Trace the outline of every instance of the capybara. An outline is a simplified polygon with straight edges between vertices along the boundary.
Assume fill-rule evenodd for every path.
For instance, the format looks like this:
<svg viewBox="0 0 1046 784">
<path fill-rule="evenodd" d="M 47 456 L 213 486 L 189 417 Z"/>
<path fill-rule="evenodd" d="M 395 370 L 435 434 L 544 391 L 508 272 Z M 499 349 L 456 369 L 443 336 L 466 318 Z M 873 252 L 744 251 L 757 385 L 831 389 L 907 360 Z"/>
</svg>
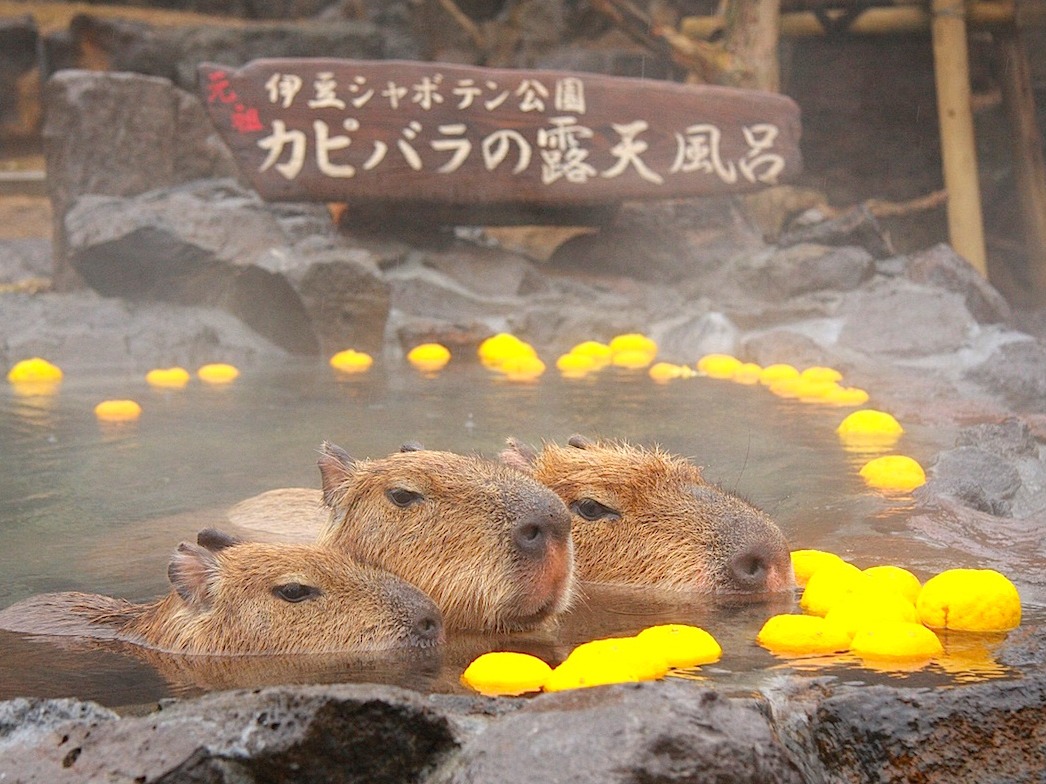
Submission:
<svg viewBox="0 0 1046 784">
<path fill-rule="evenodd" d="M 71 635 L 125 641 L 164 651 L 183 654 L 287 654 L 377 650 L 401 647 L 427 647 L 443 642 L 443 625 L 438 608 L 425 594 L 402 579 L 373 566 L 359 564 L 338 551 L 314 545 L 266 544 L 241 541 L 211 529 L 200 532 L 197 544 L 181 542 L 170 561 L 168 571 L 172 591 L 152 603 L 140 604 L 96 594 L 69 592 L 32 596 L 0 612 L 0 629 L 44 635 Z"/>
<path fill-rule="evenodd" d="M 569 513 L 558 496 L 522 472 L 482 457 L 425 449 L 416 444 L 405 445 L 399 453 L 375 460 L 355 460 L 339 447 L 324 442 L 318 464 L 321 472 L 323 501 L 331 513 L 317 540 L 321 545 L 336 548 L 360 560 L 390 570 L 427 592 L 441 609 L 447 628 L 508 631 L 531 628 L 567 609 L 573 594 L 573 552 Z"/>
<path fill-rule="evenodd" d="M 572 512 L 572 533 L 575 545 L 575 570 L 579 580 L 597 583 L 654 587 L 703 593 L 762 593 L 788 590 L 795 586 L 789 549 L 782 532 L 768 515 L 735 495 L 705 481 L 697 465 L 657 448 L 648 449 L 616 441 L 594 441 L 574 435 L 565 447 L 548 442 L 539 452 L 511 438 L 501 459 L 531 473 L 560 496 Z"/>
</svg>

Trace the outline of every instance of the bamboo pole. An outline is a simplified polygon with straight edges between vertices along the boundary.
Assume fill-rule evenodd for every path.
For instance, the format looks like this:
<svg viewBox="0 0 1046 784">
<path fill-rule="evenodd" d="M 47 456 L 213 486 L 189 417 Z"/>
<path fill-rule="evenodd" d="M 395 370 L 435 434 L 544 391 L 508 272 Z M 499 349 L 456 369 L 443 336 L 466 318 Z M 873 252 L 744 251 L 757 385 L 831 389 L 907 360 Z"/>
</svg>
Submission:
<svg viewBox="0 0 1046 784">
<path fill-rule="evenodd" d="M 933 19 L 931 27 L 933 46 L 944 181 L 948 193 L 947 212 L 949 235 L 953 248 L 986 277 L 987 270 L 976 153 L 970 97 L 969 68 L 963 0 L 932 0 Z"/>
<path fill-rule="evenodd" d="M 1042 140 L 1037 123 L 1030 71 L 1018 31 L 1016 27 L 994 34 L 993 39 L 998 57 L 998 77 L 1001 85 L 1004 105 L 1010 122 L 1013 166 L 1025 238 L 1030 286 L 1039 298 L 1046 300 L 1046 169 L 1042 149 Z"/>
<path fill-rule="evenodd" d="M 846 27 L 847 34 L 863 35 L 929 32 L 932 15 L 922 6 L 875 7 L 866 9 Z M 992 29 L 1014 23 L 1016 16 L 1014 4 L 1008 0 L 975 0 L 967 4 L 967 22 L 971 28 Z M 810 11 L 793 11 L 780 13 L 780 34 L 784 37 L 810 37 L 827 36 L 828 32 L 814 13 Z M 706 40 L 724 28 L 723 16 L 692 16 L 681 19 L 679 29 L 681 33 L 691 38 Z"/>
</svg>

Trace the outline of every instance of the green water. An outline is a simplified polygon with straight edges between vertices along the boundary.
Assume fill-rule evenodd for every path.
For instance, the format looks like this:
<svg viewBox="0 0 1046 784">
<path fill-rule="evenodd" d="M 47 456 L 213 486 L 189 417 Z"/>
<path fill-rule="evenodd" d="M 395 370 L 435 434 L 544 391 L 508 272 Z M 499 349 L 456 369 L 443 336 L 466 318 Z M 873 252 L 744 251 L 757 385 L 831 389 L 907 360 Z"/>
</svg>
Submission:
<svg viewBox="0 0 1046 784">
<path fill-rule="evenodd" d="M 42 591 L 81 590 L 145 600 L 166 591 L 166 562 L 178 542 L 219 521 L 225 507 L 259 492 L 281 486 L 317 486 L 316 449 L 326 438 L 358 457 L 382 457 L 412 439 L 432 448 L 494 455 L 510 435 L 538 445 L 544 439 L 564 442 L 573 432 L 661 445 L 702 465 L 707 478 L 741 494 L 774 515 L 794 547 L 831 549 L 861 565 L 895 562 L 923 577 L 964 563 L 961 554 L 934 549 L 907 534 L 904 523 L 910 500 L 888 499 L 865 489 L 855 470 L 867 457 L 845 453 L 833 432 L 847 411 L 774 398 L 766 390 L 700 378 L 657 384 L 643 373 L 612 370 L 582 381 L 561 380 L 553 371 L 532 384 L 507 383 L 475 364 L 455 361 L 435 377 L 424 377 L 405 364 L 379 362 L 368 374 L 345 380 L 320 361 L 289 360 L 281 365 L 246 372 L 228 387 L 210 387 L 195 380 L 182 391 L 149 389 L 142 377 L 68 373 L 56 395 L 26 397 L 7 387 L 0 395 L 0 607 Z M 265 664 L 146 662 L 130 651 L 66 641 L 42 640 L 1 632 L 0 697 L 72 695 L 118 706 L 225 686 L 297 680 L 372 680 L 440 690 L 456 689 L 457 676 L 471 656 L 496 646 L 529 650 L 552 660 L 563 657 L 572 644 L 601 635 L 629 633 L 658 622 L 693 622 L 708 628 L 724 646 L 724 658 L 699 675 L 749 688 L 787 666 L 753 644 L 754 635 L 768 615 L 793 608 L 792 596 L 771 605 L 732 605 L 703 599 L 670 601 L 626 595 L 588 596 L 554 634 L 507 639 L 457 638 L 439 653 L 408 661 L 300 658 Z M 106 398 L 133 398 L 143 406 L 141 419 L 128 425 L 103 424 L 94 419 L 93 405 Z M 950 435 L 910 428 L 899 448 L 925 462 Z M 893 677 L 835 663 L 829 669 L 849 679 Z M 957 676 L 925 671 L 920 677 L 949 681 Z"/>
</svg>

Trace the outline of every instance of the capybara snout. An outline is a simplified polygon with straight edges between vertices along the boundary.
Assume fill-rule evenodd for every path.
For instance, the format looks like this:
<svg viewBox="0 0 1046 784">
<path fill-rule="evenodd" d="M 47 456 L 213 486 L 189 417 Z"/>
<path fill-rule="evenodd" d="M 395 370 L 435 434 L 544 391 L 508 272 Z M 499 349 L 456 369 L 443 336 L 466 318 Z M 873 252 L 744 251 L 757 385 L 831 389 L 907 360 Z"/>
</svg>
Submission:
<svg viewBox="0 0 1046 784">
<path fill-rule="evenodd" d="M 721 570 L 716 582 L 719 586 L 718 593 L 760 593 L 787 590 L 794 585 L 789 547 L 779 527 L 764 512 L 738 496 L 711 484 L 701 484 L 692 486 L 691 492 L 696 502 L 695 515 L 706 515 L 710 516 L 712 550 L 719 556 L 714 560 Z"/>
<path fill-rule="evenodd" d="M 656 448 L 647 449 L 619 442 L 596 442 L 574 435 L 565 447 L 550 443 L 537 452 L 511 439 L 501 458 L 507 463 L 528 471 L 560 496 L 572 514 L 576 572 L 580 580 L 599 583 L 657 587 L 705 593 L 758 593 L 788 590 L 795 584 L 785 536 L 769 516 L 737 496 L 706 482 L 695 464 Z"/>
<path fill-rule="evenodd" d="M 573 551 L 569 513 L 560 498 L 525 474 L 488 459 L 406 445 L 400 452 L 375 460 L 355 460 L 336 445 L 323 444 L 319 461 L 324 499 L 331 516 L 320 536 L 319 542 L 396 573 L 429 594 L 440 608 L 448 628 L 513 630 L 532 627 L 566 609 L 573 590 Z"/>
</svg>

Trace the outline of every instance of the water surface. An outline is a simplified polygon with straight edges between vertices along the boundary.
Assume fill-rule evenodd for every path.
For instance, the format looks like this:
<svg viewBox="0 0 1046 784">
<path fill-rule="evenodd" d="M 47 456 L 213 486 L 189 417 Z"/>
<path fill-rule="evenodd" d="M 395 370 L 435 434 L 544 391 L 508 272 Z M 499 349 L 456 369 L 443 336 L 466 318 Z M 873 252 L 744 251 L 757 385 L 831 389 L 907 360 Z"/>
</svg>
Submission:
<svg viewBox="0 0 1046 784">
<path fill-rule="evenodd" d="M 434 378 L 392 361 L 361 376 L 338 376 L 320 361 L 289 360 L 244 374 L 228 387 L 211 387 L 194 380 L 184 391 L 153 390 L 138 375 L 70 372 L 55 395 L 24 396 L 9 387 L 0 392 L 0 558 L 0 607 L 43 591 L 82 590 L 145 600 L 167 591 L 166 561 L 178 542 L 221 520 L 223 509 L 251 495 L 280 486 L 318 486 L 317 449 L 323 439 L 335 442 L 357 457 L 380 457 L 413 440 L 435 449 L 495 455 L 510 435 L 539 446 L 542 440 L 564 441 L 574 433 L 656 444 L 692 458 L 710 478 L 775 515 L 793 546 L 830 549 L 862 566 L 896 562 L 924 579 L 945 568 L 969 564 L 962 554 L 929 546 L 914 538 L 904 527 L 911 499 L 887 498 L 866 489 L 855 471 L 869 456 L 845 453 L 833 431 L 848 411 L 777 399 L 763 389 L 701 378 L 658 384 L 642 373 L 610 369 L 595 378 L 568 382 L 552 372 L 533 384 L 508 383 L 473 363 L 455 361 Z M 554 663 L 576 643 L 599 636 L 630 633 L 657 622 L 689 622 L 705 626 L 724 645 L 724 659 L 694 675 L 753 689 L 783 668 L 815 671 L 826 666 L 843 678 L 863 680 L 900 677 L 847 666 L 846 661 L 785 663 L 754 645 L 754 635 L 768 615 L 793 609 L 793 597 L 753 605 L 686 597 L 673 599 L 591 591 L 555 633 L 503 638 L 457 638 L 442 651 L 415 657 L 292 657 L 288 660 L 217 661 L 143 655 L 136 649 L 33 638 L 1 632 L 0 696 L 75 696 L 120 706 L 229 686 L 292 681 L 377 680 L 425 689 L 454 690 L 463 667 L 473 655 L 499 646 L 531 651 Z M 140 401 L 144 413 L 136 423 L 117 425 L 96 422 L 92 407 L 103 399 L 129 397 Z M 924 463 L 951 440 L 951 434 L 910 428 L 899 448 Z M 955 675 L 936 666 L 911 677 L 925 684 L 977 676 L 979 664 Z"/>
</svg>

